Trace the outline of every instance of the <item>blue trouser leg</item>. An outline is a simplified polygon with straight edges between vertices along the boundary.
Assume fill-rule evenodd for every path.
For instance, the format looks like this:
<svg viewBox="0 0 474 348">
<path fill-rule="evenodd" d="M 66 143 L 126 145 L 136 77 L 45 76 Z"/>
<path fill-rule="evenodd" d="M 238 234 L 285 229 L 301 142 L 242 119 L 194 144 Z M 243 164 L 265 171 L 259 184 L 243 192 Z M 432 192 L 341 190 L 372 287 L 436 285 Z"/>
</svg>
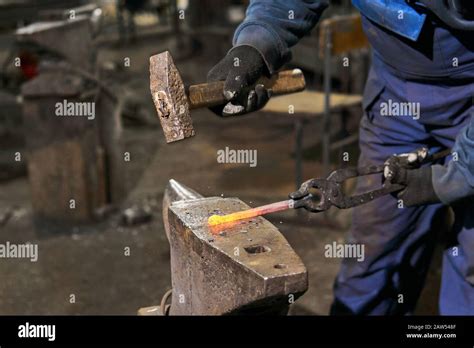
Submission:
<svg viewBox="0 0 474 348">
<path fill-rule="evenodd" d="M 405 313 L 412 312 L 422 288 L 436 239 L 432 224 L 436 215 L 442 210 L 441 204 L 415 208 L 398 208 L 398 199 L 389 195 L 353 209 L 352 228 L 348 242 L 364 244 L 365 248 L 365 258 L 362 263 L 354 259 L 344 259 L 334 287 L 335 301 L 331 314 L 371 314 L 375 315 Z M 361 130 L 361 148 L 362 154 L 359 160 L 359 166 L 381 163 L 392 154 L 397 152 L 398 146 L 390 146 L 367 142 L 369 137 L 365 118 Z M 361 192 L 375 189 L 381 185 L 381 176 L 373 176 L 369 180 L 359 179 L 357 191 Z"/>
<path fill-rule="evenodd" d="M 474 315 L 474 198 L 469 198 L 453 206 L 455 214 L 455 221 L 453 229 L 454 240 L 445 251 L 443 257 L 443 265 L 441 289 L 439 304 L 441 314 L 446 315 Z"/>
<path fill-rule="evenodd" d="M 368 314 L 372 315 L 412 313 L 422 288 L 436 241 L 436 219 L 446 209 L 439 204 L 413 208 L 399 207 L 399 203 L 395 196 L 385 196 L 367 204 L 354 208 L 352 226 L 348 242 L 365 244 L 365 259 L 361 263 L 355 259 L 344 259 L 334 286 L 335 300 L 331 310 L 331 314 Z M 364 98 L 365 115 L 360 125 L 360 151 L 359 165 L 381 164 L 391 155 L 410 151 L 424 145 L 435 151 L 452 145 L 457 134 L 467 122 L 472 110 L 471 97 L 465 83 L 445 85 L 441 82 L 409 81 L 384 68 L 380 62 L 375 62 L 369 77 Z M 474 314 L 474 293 L 465 276 L 474 277 L 474 256 L 468 256 L 467 250 L 474 250 L 474 224 L 469 224 L 469 214 L 455 214 L 459 224 L 458 235 L 461 256 L 452 257 L 446 256 L 443 269 L 443 285 L 440 302 L 441 312 L 449 314 L 460 310 L 461 304 L 471 306 L 467 311 Z M 418 101 L 421 105 L 421 116 L 418 120 L 408 116 L 382 116 L 380 112 L 382 103 L 395 102 Z M 357 192 L 369 191 L 381 185 L 381 176 L 358 179 Z"/>
</svg>

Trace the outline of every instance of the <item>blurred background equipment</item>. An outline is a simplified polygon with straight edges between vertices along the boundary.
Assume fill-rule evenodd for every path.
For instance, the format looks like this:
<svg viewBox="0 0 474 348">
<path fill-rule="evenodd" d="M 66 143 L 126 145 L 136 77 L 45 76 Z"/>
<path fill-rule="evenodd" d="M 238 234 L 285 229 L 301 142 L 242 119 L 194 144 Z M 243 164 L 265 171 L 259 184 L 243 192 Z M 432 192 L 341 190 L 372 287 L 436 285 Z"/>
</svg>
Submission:
<svg viewBox="0 0 474 348">
<path fill-rule="evenodd" d="M 124 197 L 123 163 L 121 144 L 121 122 L 117 108 L 119 104 L 116 95 L 108 89 L 103 87 L 94 74 L 96 70 L 96 53 L 93 42 L 89 15 L 81 15 L 71 19 L 34 23 L 17 31 L 17 39 L 24 46 L 30 45 L 40 47 L 46 51 L 50 52 L 50 56 L 43 56 L 38 66 L 39 72 L 28 81 L 22 85 L 23 117 L 28 158 L 28 168 L 33 206 L 37 217 L 64 222 L 86 222 L 92 220 L 96 211 L 105 205 L 119 203 Z M 69 111 L 69 106 L 81 106 L 80 110 L 73 108 Z M 59 115 L 58 103 L 63 109 Z M 88 110 L 87 114 L 77 114 Z"/>
</svg>

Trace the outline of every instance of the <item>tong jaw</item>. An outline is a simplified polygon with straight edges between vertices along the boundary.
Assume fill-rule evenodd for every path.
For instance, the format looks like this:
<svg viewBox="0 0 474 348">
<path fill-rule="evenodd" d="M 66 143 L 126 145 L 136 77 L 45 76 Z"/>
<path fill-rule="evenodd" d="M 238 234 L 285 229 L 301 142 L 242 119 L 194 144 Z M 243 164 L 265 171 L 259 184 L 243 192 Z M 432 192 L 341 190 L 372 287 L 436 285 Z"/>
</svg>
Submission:
<svg viewBox="0 0 474 348">
<path fill-rule="evenodd" d="M 394 185 L 387 181 L 378 189 L 360 194 L 351 196 L 345 194 L 343 190 L 343 183 L 349 179 L 374 174 L 383 173 L 384 166 L 368 166 L 363 168 L 351 167 L 345 168 L 334 171 L 325 179 L 311 179 L 303 183 L 298 191 L 304 193 L 303 198 L 295 201 L 294 208 L 299 208 L 303 207 L 312 212 L 319 212 L 327 210 L 333 205 L 340 209 L 348 209 L 368 202 L 384 195 L 403 189 L 404 185 Z M 309 192 L 312 189 L 319 191 L 321 195 L 316 195 Z"/>
</svg>

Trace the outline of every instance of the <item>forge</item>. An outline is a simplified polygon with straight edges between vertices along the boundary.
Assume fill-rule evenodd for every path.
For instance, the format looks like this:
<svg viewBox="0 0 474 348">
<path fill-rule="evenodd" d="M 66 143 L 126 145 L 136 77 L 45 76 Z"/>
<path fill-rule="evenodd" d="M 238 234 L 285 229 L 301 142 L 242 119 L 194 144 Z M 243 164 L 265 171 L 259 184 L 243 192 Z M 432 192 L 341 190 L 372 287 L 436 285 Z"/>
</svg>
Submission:
<svg viewBox="0 0 474 348">
<path fill-rule="evenodd" d="M 290 305 L 307 290 L 308 284 L 307 272 L 304 264 L 277 228 L 263 217 L 257 217 L 228 224 L 212 227 L 208 226 L 208 218 L 215 214 L 227 214 L 248 209 L 248 205 L 237 198 L 205 197 L 171 179 L 165 193 L 163 210 L 166 231 L 170 245 L 172 284 L 171 304 L 166 313 L 173 315 L 213 315 L 236 314 L 287 314 Z"/>
</svg>

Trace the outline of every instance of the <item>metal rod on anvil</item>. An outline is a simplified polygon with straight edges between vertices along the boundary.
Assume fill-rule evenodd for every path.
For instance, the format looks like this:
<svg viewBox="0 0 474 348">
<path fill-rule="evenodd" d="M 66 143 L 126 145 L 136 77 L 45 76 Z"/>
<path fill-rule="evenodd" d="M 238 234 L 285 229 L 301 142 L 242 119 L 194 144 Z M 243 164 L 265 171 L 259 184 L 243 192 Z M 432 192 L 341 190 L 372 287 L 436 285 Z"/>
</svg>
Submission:
<svg viewBox="0 0 474 348">
<path fill-rule="evenodd" d="M 225 215 L 213 215 L 209 217 L 208 222 L 208 226 L 214 226 L 222 224 L 229 223 L 240 220 L 247 219 L 267 214 L 290 209 L 294 209 L 294 200 L 290 199 L 254 208 L 246 210 Z"/>
</svg>

